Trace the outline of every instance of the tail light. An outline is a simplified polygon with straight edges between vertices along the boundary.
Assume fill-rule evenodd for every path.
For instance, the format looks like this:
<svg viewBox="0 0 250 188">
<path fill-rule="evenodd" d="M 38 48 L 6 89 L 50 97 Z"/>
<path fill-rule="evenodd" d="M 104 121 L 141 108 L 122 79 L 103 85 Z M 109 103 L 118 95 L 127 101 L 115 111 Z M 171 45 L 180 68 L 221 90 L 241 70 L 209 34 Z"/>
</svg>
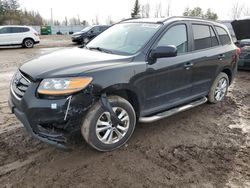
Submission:
<svg viewBox="0 0 250 188">
<path fill-rule="evenodd" d="M 38 36 L 38 33 L 34 33 L 34 35 Z"/>
<path fill-rule="evenodd" d="M 237 47 L 236 50 L 236 55 L 239 56 L 241 52 L 241 49 Z"/>
</svg>

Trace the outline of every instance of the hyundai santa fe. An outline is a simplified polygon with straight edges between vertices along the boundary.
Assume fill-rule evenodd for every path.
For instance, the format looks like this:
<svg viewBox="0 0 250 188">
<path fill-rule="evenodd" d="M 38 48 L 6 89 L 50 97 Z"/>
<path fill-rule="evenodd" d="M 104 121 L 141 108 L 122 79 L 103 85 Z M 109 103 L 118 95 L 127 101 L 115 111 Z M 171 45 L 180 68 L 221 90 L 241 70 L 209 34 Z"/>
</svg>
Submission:
<svg viewBox="0 0 250 188">
<path fill-rule="evenodd" d="M 208 102 L 217 103 L 223 100 L 231 83 L 232 83 L 236 73 L 239 50 L 233 43 L 226 27 L 221 24 L 206 20 L 182 17 L 172 17 L 165 19 L 133 19 L 123 21 L 109 28 L 90 42 L 84 47 L 61 50 L 34 59 L 21 66 L 14 76 L 11 85 L 9 104 L 12 111 L 34 137 L 50 144 L 63 148 L 69 148 L 73 133 L 79 131 L 88 144 L 99 151 L 110 151 L 120 147 L 128 141 L 134 130 L 137 122 L 148 123 L 153 122 L 177 113 Z"/>
<path fill-rule="evenodd" d="M 4 46 L 21 45 L 26 48 L 31 48 L 36 44 L 40 42 L 40 39 L 37 32 L 31 27 L 25 26 L 18 26 L 11 25 L 7 26 L 0 26 L 0 46 Z"/>
</svg>

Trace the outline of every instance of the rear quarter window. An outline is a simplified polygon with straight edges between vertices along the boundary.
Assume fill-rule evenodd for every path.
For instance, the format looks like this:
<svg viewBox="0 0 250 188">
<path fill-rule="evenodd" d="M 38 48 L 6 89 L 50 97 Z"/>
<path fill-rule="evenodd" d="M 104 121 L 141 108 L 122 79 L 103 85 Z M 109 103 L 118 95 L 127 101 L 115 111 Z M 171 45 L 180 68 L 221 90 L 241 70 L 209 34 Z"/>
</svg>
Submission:
<svg viewBox="0 0 250 188">
<path fill-rule="evenodd" d="M 231 44 L 231 40 L 229 36 L 227 31 L 223 28 L 218 26 L 215 26 L 217 32 L 219 36 L 220 40 L 223 46 L 224 45 Z"/>
<path fill-rule="evenodd" d="M 28 28 L 22 28 L 22 31 L 25 32 L 29 32 L 31 30 Z"/>
</svg>

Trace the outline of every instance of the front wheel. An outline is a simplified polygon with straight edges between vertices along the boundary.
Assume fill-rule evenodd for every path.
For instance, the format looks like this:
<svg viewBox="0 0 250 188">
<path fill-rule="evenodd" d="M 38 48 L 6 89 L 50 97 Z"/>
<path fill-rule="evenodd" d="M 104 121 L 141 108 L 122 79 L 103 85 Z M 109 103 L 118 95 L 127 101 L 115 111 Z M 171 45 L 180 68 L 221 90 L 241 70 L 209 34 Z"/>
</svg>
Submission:
<svg viewBox="0 0 250 188">
<path fill-rule="evenodd" d="M 118 96 L 112 96 L 108 98 L 113 110 L 122 123 L 118 124 L 112 122 L 111 114 L 105 110 L 102 106 L 100 101 L 95 104 L 89 111 L 87 114 L 81 127 L 81 131 L 84 138 L 89 145 L 96 149 L 100 151 L 111 151 L 120 147 L 128 141 L 132 134 L 134 130 L 136 122 L 136 117 L 135 112 L 131 104 L 125 99 Z"/>
<path fill-rule="evenodd" d="M 214 104 L 219 102 L 223 100 L 227 93 L 229 85 L 229 79 L 226 73 L 221 72 L 216 78 L 211 87 L 210 90 L 208 97 L 208 100 L 209 102 Z"/>
</svg>

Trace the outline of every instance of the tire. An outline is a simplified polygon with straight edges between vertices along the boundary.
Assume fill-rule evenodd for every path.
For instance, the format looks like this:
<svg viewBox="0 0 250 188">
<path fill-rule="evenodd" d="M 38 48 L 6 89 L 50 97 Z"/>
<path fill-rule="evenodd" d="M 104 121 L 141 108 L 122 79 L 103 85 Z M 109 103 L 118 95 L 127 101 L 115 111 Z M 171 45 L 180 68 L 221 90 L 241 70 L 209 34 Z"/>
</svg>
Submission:
<svg viewBox="0 0 250 188">
<path fill-rule="evenodd" d="M 25 48 L 33 48 L 34 46 L 34 40 L 29 38 L 28 39 L 24 39 L 22 46 Z"/>
<path fill-rule="evenodd" d="M 213 83 L 210 89 L 208 96 L 208 101 L 213 104 L 215 104 L 222 101 L 226 95 L 228 90 L 229 84 L 229 79 L 226 73 L 221 72 L 216 78 Z M 225 83 L 225 87 L 224 85 Z"/>
<path fill-rule="evenodd" d="M 103 123 L 107 124 L 108 120 L 112 123 L 108 116 L 109 112 L 105 111 L 102 106 L 99 100 L 88 112 L 85 118 L 81 127 L 81 131 L 82 135 L 88 144 L 98 151 L 111 151 L 116 149 L 124 145 L 129 139 L 133 133 L 135 128 L 136 121 L 136 117 L 135 112 L 131 104 L 125 99 L 118 96 L 109 96 L 108 99 L 113 109 L 116 114 L 121 116 L 121 120 L 125 119 L 123 125 L 114 126 L 110 127 L 112 125 L 102 125 Z M 119 137 L 116 131 L 118 130 L 122 136 Z M 102 128 L 106 130 L 98 131 Z M 113 133 L 108 134 L 108 131 Z M 106 133 L 108 136 L 105 137 Z M 103 139 L 103 141 L 100 140 Z"/>
</svg>

